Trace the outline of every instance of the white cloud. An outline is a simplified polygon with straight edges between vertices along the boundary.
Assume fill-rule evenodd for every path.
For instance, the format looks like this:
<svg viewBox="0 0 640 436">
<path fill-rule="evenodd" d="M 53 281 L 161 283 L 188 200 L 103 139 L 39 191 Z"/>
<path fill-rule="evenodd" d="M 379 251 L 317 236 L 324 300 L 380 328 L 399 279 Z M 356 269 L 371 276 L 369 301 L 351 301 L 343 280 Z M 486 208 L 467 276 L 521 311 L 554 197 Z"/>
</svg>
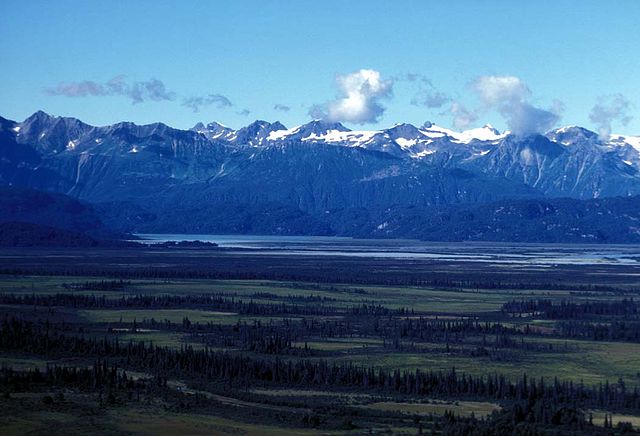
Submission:
<svg viewBox="0 0 640 436">
<path fill-rule="evenodd" d="M 481 107 L 473 111 L 466 110 L 463 106 L 454 103 L 451 108 L 451 112 L 454 118 L 454 125 L 458 124 L 458 128 L 468 120 L 475 121 L 480 113 L 492 110 L 497 111 L 506 121 L 509 129 L 516 135 L 526 135 L 536 133 L 544 133 L 553 127 L 559 121 L 562 104 L 556 100 L 550 110 L 534 106 L 528 101 L 531 96 L 531 92 L 527 85 L 520 79 L 514 76 L 482 76 L 471 83 L 471 88 L 477 95 L 481 103 Z"/>
<path fill-rule="evenodd" d="M 481 76 L 472 83 L 472 87 L 477 93 L 483 103 L 490 107 L 501 105 L 512 102 L 517 102 L 526 100 L 531 93 L 528 87 L 518 78 L 514 76 Z"/>
<path fill-rule="evenodd" d="M 524 101 L 518 101 L 512 105 L 504 107 L 500 110 L 503 115 L 506 119 L 509 127 L 512 132 L 523 135 L 535 133 L 543 133 L 553 128 L 559 120 L 559 115 L 549 110 L 538 108 Z"/>
<path fill-rule="evenodd" d="M 607 96 L 600 96 L 596 104 L 592 109 L 589 115 L 590 120 L 595 123 L 598 128 L 600 138 L 604 140 L 608 140 L 610 136 L 613 122 L 618 120 L 623 126 L 627 125 L 632 118 L 628 113 L 631 107 L 631 103 L 626 97 L 621 94 L 616 94 Z"/>
<path fill-rule="evenodd" d="M 337 99 L 322 105 L 314 105 L 309 112 L 313 117 L 326 119 L 330 121 L 341 121 L 362 124 L 376 122 L 384 112 L 385 108 L 380 104 L 380 100 L 392 96 L 393 80 L 385 80 L 378 71 L 367 69 L 362 69 L 353 73 L 344 75 L 339 75 L 335 78 L 339 93 Z"/>
</svg>

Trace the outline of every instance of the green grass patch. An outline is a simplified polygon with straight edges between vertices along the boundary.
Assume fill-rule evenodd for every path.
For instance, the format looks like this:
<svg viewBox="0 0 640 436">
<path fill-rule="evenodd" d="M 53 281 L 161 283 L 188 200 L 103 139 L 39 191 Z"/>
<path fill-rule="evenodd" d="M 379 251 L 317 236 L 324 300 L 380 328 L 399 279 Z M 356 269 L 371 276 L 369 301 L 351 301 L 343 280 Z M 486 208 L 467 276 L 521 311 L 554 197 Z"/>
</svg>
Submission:
<svg viewBox="0 0 640 436">
<path fill-rule="evenodd" d="M 636 430 L 640 430 L 640 416 L 632 415 L 617 414 L 606 413 L 611 416 L 613 425 L 615 426 L 620 422 L 627 422 L 631 424 Z M 595 410 L 591 411 L 593 418 L 593 423 L 596 425 L 603 426 L 604 424 L 605 411 Z"/>
<path fill-rule="evenodd" d="M 501 409 L 499 405 L 488 402 L 460 401 L 451 402 L 437 401 L 434 400 L 428 403 L 410 403 L 388 402 L 379 402 L 361 406 L 365 408 L 384 411 L 389 411 L 405 413 L 413 415 L 427 415 L 431 414 L 436 415 L 443 415 L 445 412 L 450 411 L 459 416 L 471 416 L 472 414 L 478 417 L 486 416 Z"/>
</svg>

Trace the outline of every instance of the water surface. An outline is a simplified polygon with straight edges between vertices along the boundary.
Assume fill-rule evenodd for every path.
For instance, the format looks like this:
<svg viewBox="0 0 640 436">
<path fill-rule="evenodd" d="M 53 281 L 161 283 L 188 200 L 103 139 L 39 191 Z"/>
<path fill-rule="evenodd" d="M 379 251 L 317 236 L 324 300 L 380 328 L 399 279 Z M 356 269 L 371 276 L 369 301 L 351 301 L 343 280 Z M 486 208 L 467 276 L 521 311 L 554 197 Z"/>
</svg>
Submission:
<svg viewBox="0 0 640 436">
<path fill-rule="evenodd" d="M 282 255 L 347 256 L 410 259 L 428 259 L 446 261 L 484 262 L 506 264 L 522 264 L 548 266 L 577 264 L 590 265 L 640 265 L 640 245 L 596 245 L 574 244 L 527 244 L 478 242 L 454 243 L 431 242 L 403 239 L 357 239 L 342 237 L 304 236 L 211 235 L 202 234 L 141 234 L 136 235 L 150 243 L 158 243 L 170 241 L 194 241 L 213 242 L 224 248 L 249 250 L 267 255 Z"/>
</svg>

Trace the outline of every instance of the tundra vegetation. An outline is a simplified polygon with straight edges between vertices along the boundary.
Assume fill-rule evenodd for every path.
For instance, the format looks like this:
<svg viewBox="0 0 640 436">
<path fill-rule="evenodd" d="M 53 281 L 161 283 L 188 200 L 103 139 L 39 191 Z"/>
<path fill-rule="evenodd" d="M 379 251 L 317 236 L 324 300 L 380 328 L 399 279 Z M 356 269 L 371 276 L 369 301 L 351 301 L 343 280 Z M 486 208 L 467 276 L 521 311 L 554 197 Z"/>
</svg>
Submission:
<svg viewBox="0 0 640 436">
<path fill-rule="evenodd" d="M 547 269 L 523 266 L 330 256 L 318 257 L 246 252 L 241 255 L 213 247 L 180 245 L 149 248 L 4 249 L 0 275 L 0 422 L 3 434 L 47 434 L 71 431 L 75 434 L 217 434 L 358 434 L 369 432 L 397 434 L 620 434 L 638 431 L 640 424 L 640 299 L 636 267 L 607 264 L 600 266 L 561 265 Z"/>
</svg>

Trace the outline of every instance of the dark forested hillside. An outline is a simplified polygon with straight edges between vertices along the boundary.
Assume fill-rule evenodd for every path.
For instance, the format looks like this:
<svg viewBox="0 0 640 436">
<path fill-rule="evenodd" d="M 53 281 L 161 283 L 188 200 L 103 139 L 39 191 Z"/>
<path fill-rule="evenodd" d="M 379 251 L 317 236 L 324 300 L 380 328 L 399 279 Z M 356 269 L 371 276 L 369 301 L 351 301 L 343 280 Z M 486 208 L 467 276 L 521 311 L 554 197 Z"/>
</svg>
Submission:
<svg viewBox="0 0 640 436">
<path fill-rule="evenodd" d="M 85 234 L 38 224 L 19 222 L 2 222 L 0 225 L 0 247 L 96 247 L 101 244 L 99 241 Z"/>
<path fill-rule="evenodd" d="M 34 225 L 29 228 L 35 229 L 39 226 L 45 226 L 79 234 L 85 234 L 92 238 L 117 238 L 122 236 L 105 225 L 98 213 L 92 206 L 65 195 L 11 186 L 0 186 L 0 223 L 29 223 Z M 9 230 L 10 226 L 4 226 L 5 233 Z M 27 230 L 28 226 L 22 226 L 23 230 Z"/>
<path fill-rule="evenodd" d="M 359 226 L 342 230 L 347 234 L 354 232 L 360 236 L 373 235 L 383 237 L 410 237 L 434 241 L 497 241 L 593 243 L 640 243 L 640 197 L 612 198 L 592 200 L 560 199 L 510 200 L 484 204 L 449 206 L 438 208 L 397 207 L 377 214 L 362 210 L 359 216 L 350 211 L 345 211 L 360 220 Z M 337 228 L 344 221 L 337 219 L 334 224 Z"/>
</svg>

